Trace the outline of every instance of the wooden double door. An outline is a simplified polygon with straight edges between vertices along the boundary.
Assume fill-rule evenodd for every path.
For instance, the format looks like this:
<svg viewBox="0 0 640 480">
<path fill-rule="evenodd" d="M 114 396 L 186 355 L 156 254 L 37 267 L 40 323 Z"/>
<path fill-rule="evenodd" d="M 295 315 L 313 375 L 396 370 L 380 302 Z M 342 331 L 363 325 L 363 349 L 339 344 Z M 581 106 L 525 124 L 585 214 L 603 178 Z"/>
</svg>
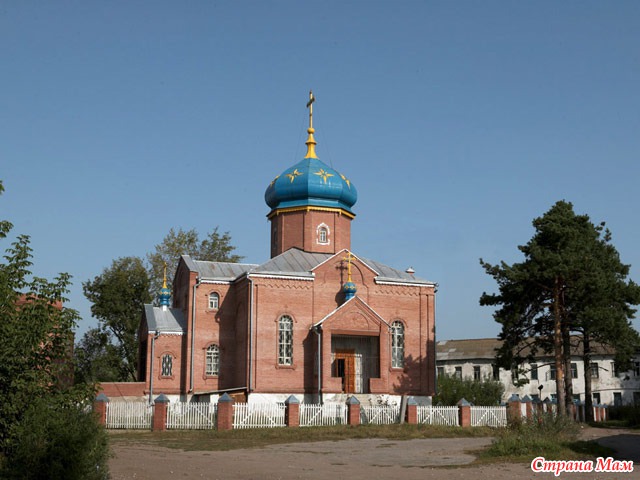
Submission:
<svg viewBox="0 0 640 480">
<path fill-rule="evenodd" d="M 333 371 L 332 374 L 333 377 L 342 377 L 342 391 L 345 393 L 356 393 L 356 357 L 354 349 L 337 349 L 334 353 Z"/>
</svg>

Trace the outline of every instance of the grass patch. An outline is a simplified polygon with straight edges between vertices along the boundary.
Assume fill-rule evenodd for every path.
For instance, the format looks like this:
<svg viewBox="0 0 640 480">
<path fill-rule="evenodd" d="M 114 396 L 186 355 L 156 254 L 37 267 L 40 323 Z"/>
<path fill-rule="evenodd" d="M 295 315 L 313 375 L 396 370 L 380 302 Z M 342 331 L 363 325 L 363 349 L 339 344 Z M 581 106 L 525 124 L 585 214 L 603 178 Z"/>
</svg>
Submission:
<svg viewBox="0 0 640 480">
<path fill-rule="evenodd" d="M 144 431 L 110 431 L 110 438 L 112 445 L 151 445 L 179 449 L 187 451 L 223 451 L 247 448 L 258 448 L 277 444 L 344 440 L 351 439 L 381 438 L 399 441 L 426 438 L 447 438 L 496 436 L 497 430 L 486 427 L 476 428 L 467 428 L 402 424 L 404 425 L 363 425 L 356 427 L 343 426 L 329 427 L 243 429 L 226 431 L 208 430 L 193 430 L 156 432 Z"/>
<path fill-rule="evenodd" d="M 491 446 L 483 452 L 478 452 L 480 463 L 489 463 L 495 461 L 522 462 L 528 463 L 537 456 L 542 456 L 550 460 L 573 459 L 588 459 L 600 456 L 613 456 L 613 450 L 602 446 L 592 441 L 581 441 L 577 439 L 578 427 L 574 422 L 563 417 L 544 416 L 537 422 L 512 424 L 507 428 L 499 432 Z"/>
</svg>

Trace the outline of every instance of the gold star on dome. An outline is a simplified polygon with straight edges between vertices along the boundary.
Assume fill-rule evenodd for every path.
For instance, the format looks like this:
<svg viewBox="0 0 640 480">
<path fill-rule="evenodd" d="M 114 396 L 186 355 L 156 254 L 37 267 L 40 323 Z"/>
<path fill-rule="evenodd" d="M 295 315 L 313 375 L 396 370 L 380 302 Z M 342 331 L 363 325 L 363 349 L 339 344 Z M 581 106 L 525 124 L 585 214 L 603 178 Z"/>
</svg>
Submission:
<svg viewBox="0 0 640 480">
<path fill-rule="evenodd" d="M 344 182 L 348 185 L 348 186 L 350 190 L 350 180 L 346 178 L 343 174 L 340 174 L 340 175 Z"/>
<path fill-rule="evenodd" d="M 297 176 L 300 176 L 304 174 L 300 172 L 297 169 L 293 169 L 295 170 L 291 173 L 285 175 L 290 179 L 291 184 Z"/>
<path fill-rule="evenodd" d="M 280 175 L 276 176 L 270 184 L 270 187 L 272 187 L 275 183 L 279 177 L 279 176 Z"/>
<path fill-rule="evenodd" d="M 320 176 L 323 180 L 326 185 L 327 179 L 328 178 L 334 176 L 334 174 L 331 174 L 327 172 L 323 169 L 321 169 L 317 172 L 314 174 Z"/>
</svg>

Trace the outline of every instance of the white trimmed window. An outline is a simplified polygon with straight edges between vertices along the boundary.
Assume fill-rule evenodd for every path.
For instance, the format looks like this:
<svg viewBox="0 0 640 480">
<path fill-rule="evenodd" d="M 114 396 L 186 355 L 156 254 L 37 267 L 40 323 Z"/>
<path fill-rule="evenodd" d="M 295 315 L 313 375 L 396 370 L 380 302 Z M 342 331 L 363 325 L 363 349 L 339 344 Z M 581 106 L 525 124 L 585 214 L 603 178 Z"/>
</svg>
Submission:
<svg viewBox="0 0 640 480">
<path fill-rule="evenodd" d="M 317 231 L 317 240 L 318 244 L 329 244 L 329 227 L 324 224 L 322 224 L 318 226 Z"/>
<path fill-rule="evenodd" d="M 394 321 L 391 326 L 392 344 L 392 368 L 404 368 L 404 325 L 399 321 Z"/>
<path fill-rule="evenodd" d="M 205 375 L 210 376 L 219 376 L 220 358 L 220 353 L 218 345 L 213 344 L 206 348 L 206 358 Z"/>
<path fill-rule="evenodd" d="M 278 328 L 278 365 L 292 365 L 293 343 L 293 321 L 291 317 L 286 314 L 279 319 Z"/>
<path fill-rule="evenodd" d="M 172 368 L 173 358 L 171 354 L 166 354 L 162 356 L 161 363 L 161 375 L 167 377 L 173 376 L 172 375 Z"/>
<path fill-rule="evenodd" d="M 208 308 L 211 309 L 218 309 L 219 307 L 219 294 L 214 292 L 209 294 L 209 299 Z"/>
</svg>

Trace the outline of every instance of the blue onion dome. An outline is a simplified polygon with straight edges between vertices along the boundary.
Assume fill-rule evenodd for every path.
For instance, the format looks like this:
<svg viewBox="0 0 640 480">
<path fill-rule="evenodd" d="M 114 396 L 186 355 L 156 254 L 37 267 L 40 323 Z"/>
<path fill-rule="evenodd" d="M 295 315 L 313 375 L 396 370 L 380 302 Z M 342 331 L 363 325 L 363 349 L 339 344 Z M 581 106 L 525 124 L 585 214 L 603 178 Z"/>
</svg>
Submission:
<svg viewBox="0 0 640 480">
<path fill-rule="evenodd" d="M 316 143 L 313 135 L 315 131 L 312 125 L 312 105 L 315 100 L 311 92 L 309 102 L 307 106 L 310 110 L 310 125 L 308 129 L 307 153 L 303 160 L 287 169 L 270 183 L 265 192 L 265 201 L 272 210 L 302 207 L 317 207 L 341 209 L 353 215 L 351 208 L 357 201 L 357 190 L 351 181 L 344 175 L 319 160 L 314 152 Z"/>
<path fill-rule="evenodd" d="M 342 290 L 345 294 L 345 300 L 348 300 L 354 297 L 357 291 L 357 288 L 355 283 L 351 281 L 348 281 L 343 285 Z"/>
</svg>

